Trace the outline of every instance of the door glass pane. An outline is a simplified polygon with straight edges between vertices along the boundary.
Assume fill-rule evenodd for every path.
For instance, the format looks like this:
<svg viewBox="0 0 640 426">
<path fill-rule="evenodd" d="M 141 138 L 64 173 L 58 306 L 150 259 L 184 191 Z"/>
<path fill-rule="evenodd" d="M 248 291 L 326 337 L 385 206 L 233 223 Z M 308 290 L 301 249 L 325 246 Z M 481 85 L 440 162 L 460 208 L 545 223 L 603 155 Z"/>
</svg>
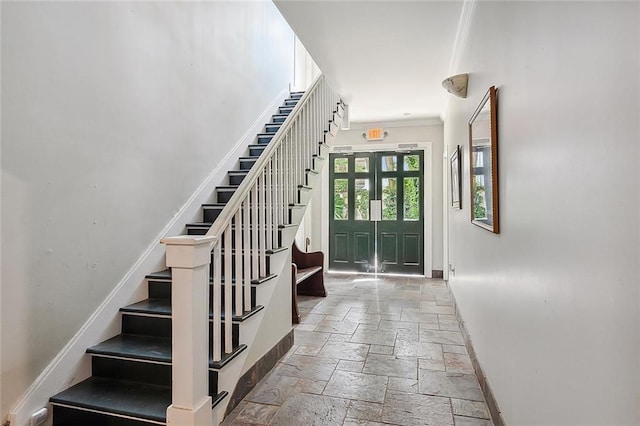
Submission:
<svg viewBox="0 0 640 426">
<path fill-rule="evenodd" d="M 369 158 L 355 158 L 355 172 L 369 172 Z"/>
<path fill-rule="evenodd" d="M 419 181 L 419 177 L 409 177 L 404 179 L 404 217 L 404 221 L 419 221 L 420 213 L 419 193 L 420 195 Z"/>
<path fill-rule="evenodd" d="M 369 220 L 369 179 L 355 179 L 355 213 L 354 211 L 355 220 Z"/>
<path fill-rule="evenodd" d="M 420 166 L 419 161 L 419 156 L 417 155 L 405 155 L 404 158 L 404 170 L 407 171 L 419 171 Z"/>
<path fill-rule="evenodd" d="M 334 179 L 334 219 L 339 220 L 348 220 L 348 179 Z"/>
<path fill-rule="evenodd" d="M 397 169 L 397 156 L 393 155 L 391 156 L 383 156 L 381 157 L 382 163 L 382 171 L 396 171 Z"/>
<path fill-rule="evenodd" d="M 348 172 L 348 158 L 335 158 L 334 161 L 334 172 L 339 173 L 344 173 Z"/>
<path fill-rule="evenodd" d="M 397 178 L 382 178 L 382 220 L 397 220 Z"/>
</svg>

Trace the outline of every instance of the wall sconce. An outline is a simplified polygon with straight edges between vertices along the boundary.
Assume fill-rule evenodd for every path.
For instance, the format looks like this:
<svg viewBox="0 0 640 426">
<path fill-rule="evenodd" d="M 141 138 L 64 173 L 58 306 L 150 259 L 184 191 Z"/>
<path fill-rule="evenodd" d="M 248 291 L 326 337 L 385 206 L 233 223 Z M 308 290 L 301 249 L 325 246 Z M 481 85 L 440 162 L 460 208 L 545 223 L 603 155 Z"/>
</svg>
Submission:
<svg viewBox="0 0 640 426">
<path fill-rule="evenodd" d="M 442 86 L 450 93 L 457 97 L 466 98 L 467 94 L 468 77 L 467 73 L 452 76 L 446 79 L 442 82 Z"/>
</svg>

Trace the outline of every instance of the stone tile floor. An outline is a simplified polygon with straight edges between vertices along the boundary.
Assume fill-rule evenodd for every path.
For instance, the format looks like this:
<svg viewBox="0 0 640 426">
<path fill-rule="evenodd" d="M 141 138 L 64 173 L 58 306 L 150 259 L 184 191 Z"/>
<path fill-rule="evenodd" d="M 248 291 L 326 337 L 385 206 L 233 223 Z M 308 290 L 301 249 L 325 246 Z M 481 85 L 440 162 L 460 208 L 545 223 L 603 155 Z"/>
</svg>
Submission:
<svg viewBox="0 0 640 426">
<path fill-rule="evenodd" d="M 327 298 L 298 297 L 302 320 L 295 328 L 295 344 L 277 365 L 247 396 L 225 420 L 223 425 L 430 425 L 487 426 L 492 424 L 460 332 L 445 283 L 440 279 L 427 279 L 415 277 L 376 277 L 368 275 L 349 275 L 327 274 L 325 280 L 328 294 Z"/>
</svg>

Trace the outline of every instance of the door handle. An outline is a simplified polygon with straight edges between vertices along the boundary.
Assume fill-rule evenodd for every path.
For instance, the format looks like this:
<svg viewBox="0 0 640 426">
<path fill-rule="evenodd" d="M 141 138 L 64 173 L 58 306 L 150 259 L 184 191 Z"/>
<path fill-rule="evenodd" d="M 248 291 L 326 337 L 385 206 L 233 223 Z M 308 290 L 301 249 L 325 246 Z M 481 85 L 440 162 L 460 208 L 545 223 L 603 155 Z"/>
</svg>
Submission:
<svg viewBox="0 0 640 426">
<path fill-rule="evenodd" d="M 382 217 L 382 201 L 380 200 L 371 200 L 370 203 L 370 221 L 376 222 L 381 221 Z"/>
</svg>

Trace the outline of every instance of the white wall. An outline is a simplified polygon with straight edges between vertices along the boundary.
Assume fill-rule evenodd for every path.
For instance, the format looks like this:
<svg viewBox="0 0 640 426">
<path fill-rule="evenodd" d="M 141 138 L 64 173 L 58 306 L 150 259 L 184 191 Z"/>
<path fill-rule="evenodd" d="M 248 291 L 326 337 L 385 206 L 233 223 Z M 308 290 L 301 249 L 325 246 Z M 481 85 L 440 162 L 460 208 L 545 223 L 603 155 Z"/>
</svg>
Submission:
<svg viewBox="0 0 640 426">
<path fill-rule="evenodd" d="M 373 123 L 369 125 L 360 123 L 352 123 L 350 130 L 341 130 L 330 145 L 334 147 L 339 146 L 351 146 L 354 151 L 366 149 L 373 151 L 396 149 L 399 143 L 418 143 L 423 144 L 417 149 L 423 149 L 426 144 L 430 144 L 432 151 L 432 168 L 431 175 L 432 207 L 430 212 L 426 212 L 425 218 L 430 214 L 432 221 L 432 270 L 443 270 L 442 243 L 443 236 L 442 219 L 442 166 L 443 144 L 443 126 L 440 120 L 415 120 L 402 124 L 398 122 L 392 123 Z M 315 227 L 315 233 L 323 232 L 322 241 L 322 250 L 328 254 L 328 207 L 329 194 L 328 185 L 329 167 L 325 167 L 323 171 L 322 208 L 321 206 L 323 228 Z M 388 135 L 382 142 L 368 142 L 362 136 L 363 128 L 382 127 L 388 131 Z M 316 235 L 311 240 L 320 240 L 320 236 Z M 428 172 L 424 174 L 426 180 Z"/>
<path fill-rule="evenodd" d="M 639 3 L 506 2 L 478 2 L 458 72 L 470 72 L 468 99 L 451 99 L 445 120 L 444 132 L 448 153 L 457 144 L 463 145 L 463 211 L 450 211 L 450 260 L 456 271 L 449 280 L 481 363 L 508 425 L 556 424 L 561 425 L 640 425 L 640 320 L 639 315 L 640 177 L 638 172 L 640 99 Z M 469 162 L 467 121 L 490 85 L 498 85 L 500 235 L 494 235 L 469 223 Z"/>
<path fill-rule="evenodd" d="M 306 91 L 321 73 L 317 65 L 298 38 L 295 36 L 295 41 L 294 54 L 295 58 L 294 63 L 294 79 L 292 91 Z"/>
<path fill-rule="evenodd" d="M 4 421 L 8 409 L 76 332 L 166 224 L 276 96 L 287 88 L 293 77 L 293 34 L 271 2 L 186 2 L 124 3 L 2 2 L 2 213 L 1 388 L 0 422 Z"/>
</svg>

